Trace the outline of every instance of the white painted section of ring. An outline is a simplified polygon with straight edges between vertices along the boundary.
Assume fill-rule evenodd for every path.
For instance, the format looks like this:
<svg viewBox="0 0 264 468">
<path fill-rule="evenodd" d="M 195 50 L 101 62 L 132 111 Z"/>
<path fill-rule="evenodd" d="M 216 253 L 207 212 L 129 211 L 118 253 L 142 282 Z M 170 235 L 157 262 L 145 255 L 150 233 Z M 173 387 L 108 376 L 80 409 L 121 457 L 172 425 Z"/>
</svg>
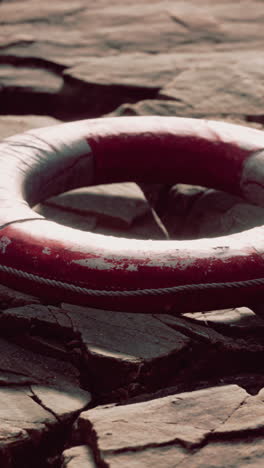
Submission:
<svg viewBox="0 0 264 468">
<path fill-rule="evenodd" d="M 245 162 L 241 179 L 241 188 L 242 192 L 246 199 L 252 202 L 260 205 L 264 207 L 264 149 L 256 153 L 246 160 Z"/>
<path fill-rule="evenodd" d="M 223 250 L 211 251 L 211 255 L 208 251 L 193 251 L 181 249 L 178 254 L 174 254 L 171 252 L 161 252 L 153 256 L 153 252 L 145 252 L 145 257 L 141 258 L 136 258 L 136 263 L 134 263 L 135 258 L 131 254 L 130 258 L 124 257 L 121 252 L 120 255 L 107 254 L 97 257 L 72 260 L 72 262 L 88 268 L 88 269 L 103 270 L 114 270 L 121 269 L 125 271 L 138 271 L 141 267 L 168 268 L 183 271 L 191 267 L 198 261 L 206 258 L 210 263 L 217 259 L 223 262 L 228 262 L 236 257 L 247 257 L 252 251 L 252 249 L 242 248 L 237 250 L 227 249 Z"/>
<path fill-rule="evenodd" d="M 6 252 L 6 250 L 9 244 L 11 244 L 11 240 L 7 237 L 6 236 L 2 236 L 0 239 L 0 253 L 5 254 Z"/>
<path fill-rule="evenodd" d="M 24 193 L 25 181 L 30 175 L 30 184 L 27 184 L 30 198 L 37 203 L 34 199 L 34 193 L 45 197 L 49 196 L 50 189 L 65 191 L 67 187 L 67 180 L 74 176 L 76 180 L 85 176 L 85 184 L 90 185 L 94 179 L 91 147 L 86 139 L 88 121 L 83 122 L 66 124 L 34 130 L 13 136 L 6 139 L 0 145 L 0 225 L 24 218 L 37 217 L 43 218 L 30 209 L 26 202 Z M 56 184 L 48 184 L 49 180 L 56 179 Z M 76 160 L 77 165 L 73 166 Z M 82 156 L 86 157 L 80 160 Z M 74 167 L 74 173 L 71 168 Z"/>
<path fill-rule="evenodd" d="M 89 120 L 84 120 L 84 121 L 65 123 L 67 124 L 61 124 L 54 126 L 31 130 L 25 133 L 25 135 L 30 135 L 40 137 L 43 143 L 43 149 L 47 150 L 47 147 L 56 154 L 62 150 L 64 157 L 74 157 L 74 159 L 84 154 L 92 153 L 91 147 L 86 139 L 87 130 L 89 129 Z"/>
<path fill-rule="evenodd" d="M 99 257 L 101 258 L 88 258 L 76 260 L 74 260 L 70 263 L 75 263 L 88 268 L 90 269 L 103 270 L 115 270 L 138 271 L 138 265 L 130 264 L 126 261 L 119 263 L 114 263 L 114 259 Z"/>
<path fill-rule="evenodd" d="M 245 150 L 252 151 L 257 151 L 264 147 L 264 132 L 260 130 L 240 125 L 217 121 L 209 120 L 211 121 L 206 121 L 209 128 L 219 137 L 219 141 L 234 144 Z"/>
<path fill-rule="evenodd" d="M 138 271 L 138 265 L 134 264 L 130 263 L 132 264 L 129 264 L 126 268 L 127 271 Z"/>
<path fill-rule="evenodd" d="M 111 262 L 110 260 L 108 261 L 103 258 L 83 258 L 85 259 L 73 260 L 72 262 L 88 268 L 91 269 L 101 270 L 105 270 L 122 269 L 122 265 L 117 265 Z"/>
<path fill-rule="evenodd" d="M 250 230 L 224 237 L 183 241 L 151 241 L 119 238 L 86 232 L 63 226 L 48 220 L 44 220 L 38 223 L 32 222 L 22 223 L 19 227 L 20 232 L 24 234 L 25 238 L 35 236 L 42 239 L 43 244 L 49 246 L 54 242 L 59 242 L 62 249 L 72 254 L 74 259 L 74 254 L 82 254 L 85 260 L 91 260 L 91 256 L 107 259 L 111 262 L 123 261 L 129 264 L 135 259 L 141 264 L 151 262 L 156 265 L 167 263 L 171 265 L 184 258 L 202 259 L 209 258 L 218 258 L 226 261 L 235 256 L 246 256 L 257 250 L 260 256 L 264 253 L 264 227 L 258 227 Z"/>
<path fill-rule="evenodd" d="M 42 253 L 47 255 L 51 255 L 51 248 L 50 248 L 46 246 L 46 247 L 43 248 Z"/>
</svg>

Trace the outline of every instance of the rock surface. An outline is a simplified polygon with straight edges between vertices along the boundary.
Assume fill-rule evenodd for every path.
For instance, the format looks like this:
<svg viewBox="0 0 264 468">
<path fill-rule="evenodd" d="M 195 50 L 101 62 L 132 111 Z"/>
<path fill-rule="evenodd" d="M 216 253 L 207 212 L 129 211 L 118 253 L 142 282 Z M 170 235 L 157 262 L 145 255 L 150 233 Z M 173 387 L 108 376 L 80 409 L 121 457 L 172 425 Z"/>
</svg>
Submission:
<svg viewBox="0 0 264 468">
<path fill-rule="evenodd" d="M 15 343 L 20 341 L 21 333 L 17 336 L 8 339 L 0 338 L 0 345 L 1 352 L 0 365 L 0 462 L 2 467 L 24 466 L 33 466 L 54 453 L 62 447 L 67 435 L 67 427 L 80 411 L 90 403 L 91 399 L 90 393 L 79 388 L 77 375 L 73 366 L 67 363 L 62 363 L 56 358 L 47 357 L 35 350 L 26 349 Z M 24 460 L 20 459 L 22 453 Z M 14 333 L 18 335 L 18 330 Z"/>
<path fill-rule="evenodd" d="M 133 466 L 161 466 L 172 467 L 178 464 L 182 466 L 214 466 L 218 467 L 233 466 L 246 466 L 248 460 L 257 467 L 263 455 L 264 445 L 260 437 L 248 438 L 249 431 L 258 431 L 260 436 L 264 422 L 262 414 L 264 409 L 261 393 L 257 396 L 251 397 L 243 390 L 234 384 L 229 386 L 215 387 L 189 393 L 182 393 L 146 402 L 123 406 L 101 407 L 81 413 L 78 420 L 78 428 L 81 440 L 93 448 L 94 457 L 99 465 L 105 463 L 110 467 Z M 233 436 L 239 434 L 239 438 L 228 442 L 227 436 Z M 227 444 L 227 453 L 223 450 Z"/>
<path fill-rule="evenodd" d="M 75 305 L 42 303 L 33 293 L 26 295 L 0 285 L 0 466 L 4 468 L 76 468 L 109 466 L 113 468 L 155 466 L 193 468 L 259 467 L 263 465 L 264 375 L 263 305 L 174 316 L 167 314 L 146 315 L 143 310 L 134 315 L 79 307 Z M 35 0 L 1 0 L 0 5 L 0 139 L 37 127 L 53 125 L 58 122 L 107 115 L 168 115 L 222 120 L 264 129 L 262 56 L 264 36 L 263 1 L 256 0 L 224 0 L 175 1 L 147 0 L 129 4 L 118 0 L 39 2 Z M 264 208 L 250 205 L 240 198 L 208 188 L 177 183 L 173 185 L 125 183 L 81 189 L 55 197 L 34 208 L 43 215 L 57 222 L 84 230 L 123 237 L 148 239 L 189 238 L 224 235 L 264 223 Z"/>
<path fill-rule="evenodd" d="M 93 455 L 91 449 L 87 446 L 77 446 L 71 448 L 64 451 L 62 457 L 62 467 L 65 468 L 96 468 L 97 464 L 96 466 Z"/>
<path fill-rule="evenodd" d="M 111 184 L 104 186 L 100 185 L 89 188 L 84 188 L 73 190 L 47 200 L 46 204 L 82 214 L 96 215 L 97 218 L 103 220 L 107 224 L 115 224 L 120 227 L 128 228 L 134 220 L 150 211 L 148 203 L 140 189 L 135 183 L 125 183 L 121 184 Z"/>
<path fill-rule="evenodd" d="M 50 117 L 33 115 L 18 116 L 8 115 L 0 116 L 0 136 L 1 140 L 17 133 L 22 133 L 31 129 L 36 128 L 44 127 L 54 125 L 60 122 Z"/>
</svg>

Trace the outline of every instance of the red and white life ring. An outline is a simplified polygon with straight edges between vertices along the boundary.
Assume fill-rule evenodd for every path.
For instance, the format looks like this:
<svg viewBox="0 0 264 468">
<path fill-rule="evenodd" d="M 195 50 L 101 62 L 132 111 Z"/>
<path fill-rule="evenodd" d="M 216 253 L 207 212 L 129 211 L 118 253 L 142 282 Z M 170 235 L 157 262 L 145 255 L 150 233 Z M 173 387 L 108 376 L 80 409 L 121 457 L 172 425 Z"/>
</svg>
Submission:
<svg viewBox="0 0 264 468">
<path fill-rule="evenodd" d="M 264 226 L 229 236 L 191 241 L 159 241 L 122 239 L 84 232 L 59 225 L 40 216 L 29 207 L 57 193 L 85 185 L 132 180 L 171 183 L 182 182 L 213 187 L 241 195 L 251 202 L 264 206 L 264 133 L 254 129 L 220 122 L 192 119 L 153 116 L 139 117 L 106 118 L 69 123 L 30 131 L 4 140 L 0 146 L 0 282 L 19 290 L 43 296 L 48 300 L 60 300 L 115 310 L 129 310 L 137 312 L 149 312 L 167 310 L 172 307 L 179 312 L 189 310 L 207 310 L 249 304 L 264 297 Z"/>
</svg>

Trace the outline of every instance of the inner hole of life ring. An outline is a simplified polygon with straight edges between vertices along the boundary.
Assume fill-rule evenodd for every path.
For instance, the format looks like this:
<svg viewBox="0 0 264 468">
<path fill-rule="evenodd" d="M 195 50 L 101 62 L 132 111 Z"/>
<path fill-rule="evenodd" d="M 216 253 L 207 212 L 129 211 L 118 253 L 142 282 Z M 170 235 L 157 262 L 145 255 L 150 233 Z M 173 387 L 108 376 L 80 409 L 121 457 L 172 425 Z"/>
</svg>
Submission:
<svg viewBox="0 0 264 468">
<path fill-rule="evenodd" d="M 34 207 L 34 210 L 49 219 L 63 225 L 86 231 L 91 231 L 103 234 L 116 235 L 121 237 L 145 239 L 193 239 L 211 237 L 218 237 L 243 231 L 264 224 L 264 208 L 250 203 L 238 196 L 221 191 L 198 186 L 178 183 L 174 185 L 158 184 L 137 184 L 133 182 L 86 187 L 69 191 L 48 199 Z"/>
</svg>

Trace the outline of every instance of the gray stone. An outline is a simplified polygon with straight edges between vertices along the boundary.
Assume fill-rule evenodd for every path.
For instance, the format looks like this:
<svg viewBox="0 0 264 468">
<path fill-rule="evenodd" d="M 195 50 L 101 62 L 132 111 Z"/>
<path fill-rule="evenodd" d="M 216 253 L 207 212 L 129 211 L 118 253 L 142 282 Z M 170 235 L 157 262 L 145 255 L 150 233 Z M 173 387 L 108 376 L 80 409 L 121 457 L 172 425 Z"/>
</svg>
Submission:
<svg viewBox="0 0 264 468">
<path fill-rule="evenodd" d="M 105 221 L 109 225 L 114 224 L 120 227 L 129 227 L 134 220 L 150 211 L 149 206 L 140 188 L 134 183 L 124 183 L 122 184 L 116 184 L 100 185 L 93 187 L 82 188 L 70 191 L 56 197 L 51 198 L 45 202 L 46 204 L 83 214 L 94 215 L 99 219 Z"/>
<path fill-rule="evenodd" d="M 9 307 L 13 307 L 30 304 L 37 304 L 41 301 L 39 299 L 35 297 L 9 288 L 1 284 L 0 287 L 0 309 L 3 309 Z"/>
<path fill-rule="evenodd" d="M 231 114 L 238 115 L 261 114 L 259 103 L 263 95 L 263 72 L 261 60 L 257 54 L 245 53 L 233 57 L 216 56 L 210 62 L 206 57 L 201 60 L 199 65 L 195 64 L 188 67 L 161 91 L 161 96 L 166 98 L 179 100 L 195 115 L 203 114 L 208 116 L 215 115 L 216 111 L 221 115 L 226 115 Z"/>
<path fill-rule="evenodd" d="M 97 460 L 101 460 L 107 463 L 111 460 L 118 459 L 120 453 L 133 452 L 134 456 L 134 466 L 136 466 L 137 456 L 142 464 L 137 466 L 149 466 L 148 458 L 155 460 L 155 449 L 152 453 L 148 452 L 149 447 L 172 447 L 176 450 L 164 448 L 158 456 L 162 454 L 166 457 L 163 466 L 174 466 L 177 460 L 181 462 L 188 453 L 188 449 L 194 448 L 205 442 L 212 432 L 222 425 L 242 404 L 247 399 L 247 392 L 234 385 L 232 386 L 216 387 L 189 393 L 183 393 L 151 401 L 123 406 L 100 407 L 81 413 L 78 420 L 78 428 L 87 444 L 92 444 L 96 448 Z M 114 461 L 113 467 L 122 465 Z"/>
<path fill-rule="evenodd" d="M 257 114 L 252 116 L 252 121 L 246 116 L 244 112 L 241 114 L 237 113 L 236 108 L 230 107 L 229 111 L 223 114 L 217 107 L 213 109 L 209 112 L 205 110 L 203 111 L 199 108 L 195 109 L 187 103 L 179 98 L 178 100 L 174 100 L 160 94 L 156 99 L 146 99 L 133 103 L 125 103 L 116 108 L 117 109 L 106 115 L 115 117 L 124 116 L 150 115 L 171 116 L 197 118 L 210 118 L 210 120 L 222 120 L 229 123 L 244 125 L 262 130 L 263 126 L 261 116 Z M 191 56 L 189 60 L 193 60 Z"/>
<path fill-rule="evenodd" d="M 72 211 L 59 208 L 55 206 L 51 206 L 44 203 L 38 205 L 34 207 L 34 210 L 46 218 L 60 224 L 70 227 L 74 227 L 81 230 L 86 231 L 91 231 L 95 229 L 97 222 L 95 216 L 86 214 L 85 216 L 77 212 Z"/>
<path fill-rule="evenodd" d="M 177 466 L 177 464 L 181 464 L 186 457 L 186 451 L 181 447 L 175 444 L 173 445 L 168 444 L 163 446 L 156 446 L 137 451 L 127 449 L 123 452 L 115 452 L 113 453 L 109 452 L 104 458 L 111 468 L 122 468 L 126 466 L 133 468 L 151 468 L 155 467 L 170 468 Z"/>
<path fill-rule="evenodd" d="M 52 451 L 50 447 L 59 447 L 60 439 L 51 441 L 52 435 L 63 431 L 63 422 L 69 423 L 75 414 L 87 406 L 91 398 L 89 393 L 80 389 L 73 374 L 72 366 L 54 359 L 42 356 L 36 352 L 32 352 L 1 338 L 0 343 L 1 354 L 0 361 L 0 465 L 6 467 L 18 466 L 19 458 L 30 450 L 32 463 L 46 452 L 46 456 Z"/>
<path fill-rule="evenodd" d="M 190 208 L 185 219 L 180 233 L 181 237 L 195 238 L 210 237 L 217 237 L 249 229 L 256 226 L 262 225 L 264 220 L 264 208 L 246 203 L 239 197 L 216 190 L 209 189 L 196 199 Z M 177 233 L 177 224 L 173 226 L 173 214 L 177 209 L 176 199 L 174 209 L 172 200 L 168 211 L 170 227 L 169 229 Z"/>
<path fill-rule="evenodd" d="M 92 376 L 93 384 L 100 393 L 100 388 L 106 393 L 119 387 L 126 388 L 129 394 L 129 384 L 133 392 L 133 384 L 140 385 L 140 381 L 144 381 L 144 385 L 149 386 L 158 379 L 162 374 L 164 379 L 169 377 L 171 372 L 175 372 L 180 363 L 179 357 L 188 347 L 190 340 L 182 334 L 173 330 L 149 315 L 137 313 L 137 314 L 98 310 L 90 308 L 67 304 L 62 304 L 62 310 L 66 311 L 72 322 L 73 329 L 80 337 L 83 353 L 87 368 Z M 165 366 L 168 356 L 170 360 L 170 366 Z"/>
<path fill-rule="evenodd" d="M 68 384 L 61 378 L 64 372 L 67 376 L 73 372 L 71 365 L 65 363 L 69 360 L 76 363 L 80 369 L 83 381 L 97 392 L 108 395 L 114 390 L 123 389 L 123 396 L 125 400 L 130 393 L 138 392 L 141 386 L 148 388 L 153 385 L 160 386 L 160 376 L 166 380 L 177 373 L 177 369 L 181 367 L 181 354 L 188 350 L 190 339 L 182 333 L 176 331 L 150 315 L 114 312 L 94 309 L 67 304 L 62 304 L 62 308 L 32 304 L 26 307 L 20 307 L 4 310 L 0 316 L 0 322 L 2 330 L 8 330 L 10 335 L 17 336 L 16 328 L 20 330 L 20 342 L 37 351 L 58 359 L 63 359 L 59 380 L 54 380 L 54 374 L 53 365 L 56 365 L 56 360 L 47 361 L 46 366 L 52 366 L 48 374 L 43 373 L 41 366 L 36 372 L 39 384 L 56 384 L 56 389 L 61 381 L 62 388 L 67 388 Z M 5 381 L 9 382 L 24 379 L 32 384 L 36 383 L 34 377 L 35 361 L 38 355 L 34 359 L 30 368 L 21 360 L 17 363 L 7 355 L 6 342 L 4 346 L 5 352 L 1 359 L 5 368 L 12 367 L 16 375 L 11 374 L 5 375 Z M 76 362 L 77 357 L 82 360 Z M 165 364 L 169 358 L 169 365 Z M 74 383 L 74 373 L 72 377 Z"/>
<path fill-rule="evenodd" d="M 144 88 L 146 93 L 151 89 L 157 91 L 162 88 L 178 73 L 182 70 L 182 65 L 178 66 L 179 60 L 176 53 L 168 54 L 147 54 L 135 52 L 121 54 L 107 57 L 89 57 L 80 64 L 68 69 L 63 73 L 67 83 L 67 77 L 74 78 L 79 81 L 100 86 L 100 87 L 107 86 L 109 87 L 116 86 Z"/>
<path fill-rule="evenodd" d="M 237 50 L 253 46 L 260 49 L 263 36 L 263 21 L 261 5 L 258 1 L 252 1 L 250 11 L 234 1 L 228 3 L 228 9 L 223 1 L 218 1 L 213 4 L 207 1 L 189 3 L 168 1 L 165 5 L 162 1 L 147 2 L 125 5 L 119 0 L 115 0 L 110 4 L 105 1 L 95 2 L 79 1 L 70 4 L 66 1 L 57 5 L 49 4 L 40 7 L 32 0 L 27 0 L 22 7 L 20 1 L 4 3 L 1 8 L 1 29 L 2 55 L 20 57 L 35 57 L 64 65 L 70 65 L 79 61 L 88 55 L 93 56 L 105 56 L 114 55 L 120 52 L 146 52 L 156 54 L 170 51 L 189 50 L 202 52 L 210 50 L 227 49 Z"/>
<path fill-rule="evenodd" d="M 94 461 L 94 459 L 90 447 L 82 445 L 83 446 L 78 446 L 70 448 L 64 451 L 62 455 L 62 464 L 63 462 L 62 468 L 96 468 L 97 466 Z"/>
<path fill-rule="evenodd" d="M 182 461 L 181 466 L 183 468 L 258 468 L 262 467 L 264 452 L 264 448 L 263 437 L 251 437 L 245 435 L 244 439 L 227 440 L 211 443 L 197 451 L 194 456 L 187 457 Z"/>
<path fill-rule="evenodd" d="M 155 211 L 150 206 L 140 188 L 134 183 L 126 183 L 122 184 L 112 184 L 93 187 L 87 187 L 70 191 L 56 197 L 49 199 L 44 203 L 40 204 L 35 207 L 36 212 L 54 221 L 64 225 L 87 231 L 113 236 L 130 238 L 149 239 L 164 239 L 168 238 L 167 230 Z"/>
<path fill-rule="evenodd" d="M 63 84 L 63 79 L 58 75 L 48 70 L 41 68 L 24 67 L 0 63 L 0 87 L 1 109 L 1 114 L 42 114 L 51 113 L 55 114 L 61 106 L 60 90 Z"/>
<path fill-rule="evenodd" d="M 220 326 L 222 330 L 224 326 L 234 332 L 239 332 L 244 331 L 245 335 L 252 331 L 259 331 L 263 330 L 264 324 L 264 320 L 256 315 L 252 310 L 246 307 L 242 307 L 238 308 L 234 308 L 230 309 L 218 310 L 207 312 L 188 313 L 183 315 L 198 321 L 202 324 L 206 324 L 208 326 L 218 327 Z"/>
<path fill-rule="evenodd" d="M 19 89 L 22 91 L 26 91 L 37 92 L 55 95 L 59 93 L 61 87 L 63 82 L 62 78 L 46 70 L 35 68 L 17 67 L 12 65 L 2 64 L 0 66 L 0 81 L 1 91 L 6 92 L 9 88 L 13 91 Z"/>
<path fill-rule="evenodd" d="M 31 129 L 49 126 L 59 123 L 59 121 L 53 118 L 46 116 L 30 115 L 18 116 L 7 115 L 3 116 L 0 116 L 0 139 L 3 139 L 18 133 L 22 133 Z"/>
</svg>

